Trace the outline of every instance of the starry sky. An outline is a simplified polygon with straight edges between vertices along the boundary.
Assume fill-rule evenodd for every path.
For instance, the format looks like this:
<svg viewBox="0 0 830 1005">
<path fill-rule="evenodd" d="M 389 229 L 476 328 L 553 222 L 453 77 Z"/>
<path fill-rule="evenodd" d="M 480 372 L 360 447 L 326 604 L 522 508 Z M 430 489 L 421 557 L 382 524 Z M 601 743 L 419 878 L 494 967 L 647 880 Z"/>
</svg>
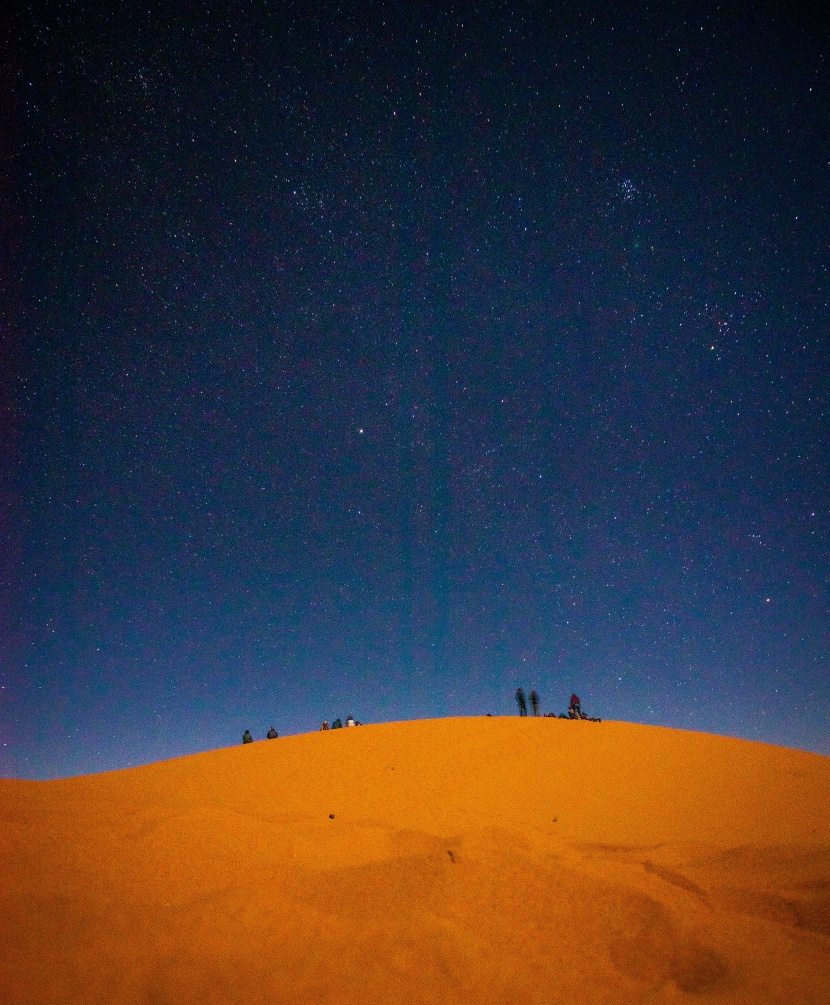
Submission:
<svg viewBox="0 0 830 1005">
<path fill-rule="evenodd" d="M 4 159 L 4 240 L 13 264 L 3 355 L 4 527 L 0 775 L 41 779 L 111 769 L 240 742 L 242 731 L 298 733 L 351 713 L 364 722 L 516 711 L 515 688 L 538 689 L 543 712 L 565 710 L 572 689 L 594 716 L 722 733 L 830 753 L 828 383 L 830 152 L 827 25 L 798 5 L 624 4 L 155 3 L 28 5 L 12 23 L 4 117 L 14 139 Z"/>
</svg>

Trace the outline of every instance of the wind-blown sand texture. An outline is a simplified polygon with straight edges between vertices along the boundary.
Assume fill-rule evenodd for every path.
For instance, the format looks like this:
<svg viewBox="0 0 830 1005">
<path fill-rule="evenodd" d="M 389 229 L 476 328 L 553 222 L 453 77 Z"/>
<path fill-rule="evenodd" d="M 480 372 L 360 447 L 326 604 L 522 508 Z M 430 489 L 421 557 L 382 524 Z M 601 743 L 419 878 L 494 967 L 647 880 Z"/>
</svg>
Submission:
<svg viewBox="0 0 830 1005">
<path fill-rule="evenodd" d="M 829 1003 L 830 999 L 830 758 L 739 740 L 646 726 L 519 717 L 446 719 L 367 726 L 256 743 L 105 774 L 46 782 L 0 781 L 3 863 L 0 998 L 7 1003 L 141 1003 L 145 1005 L 296 1003 L 602 1003 L 725 1002 Z"/>
</svg>

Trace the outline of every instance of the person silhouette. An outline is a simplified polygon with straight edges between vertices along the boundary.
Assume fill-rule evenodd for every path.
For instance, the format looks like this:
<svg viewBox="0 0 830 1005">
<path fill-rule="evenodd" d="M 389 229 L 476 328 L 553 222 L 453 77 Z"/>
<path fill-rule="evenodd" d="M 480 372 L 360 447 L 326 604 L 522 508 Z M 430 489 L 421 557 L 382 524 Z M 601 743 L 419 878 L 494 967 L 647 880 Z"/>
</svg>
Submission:
<svg viewBox="0 0 830 1005">
<path fill-rule="evenodd" d="M 519 716 L 527 716 L 527 708 L 525 696 L 523 689 L 519 687 L 516 692 L 516 698 L 519 708 Z"/>
<path fill-rule="evenodd" d="M 249 730 L 246 730 L 243 734 L 242 740 L 243 744 L 251 743 L 253 742 L 253 738 Z"/>
<path fill-rule="evenodd" d="M 278 734 L 275 728 L 271 726 L 266 735 L 268 739 L 278 738 Z"/>
<path fill-rule="evenodd" d="M 539 698 L 537 693 L 534 689 L 530 694 L 530 700 L 534 716 L 539 716 Z"/>
</svg>

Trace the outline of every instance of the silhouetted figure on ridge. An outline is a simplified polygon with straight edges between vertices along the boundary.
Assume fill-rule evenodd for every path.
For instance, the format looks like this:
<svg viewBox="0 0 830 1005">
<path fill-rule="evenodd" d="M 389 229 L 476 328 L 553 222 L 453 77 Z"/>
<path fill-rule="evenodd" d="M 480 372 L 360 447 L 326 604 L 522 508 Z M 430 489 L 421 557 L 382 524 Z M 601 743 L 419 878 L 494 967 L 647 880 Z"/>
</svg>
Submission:
<svg viewBox="0 0 830 1005">
<path fill-rule="evenodd" d="M 327 720 L 324 720 L 320 728 L 320 731 L 328 731 L 329 729 L 329 724 Z"/>
<path fill-rule="evenodd" d="M 268 739 L 278 738 L 278 734 L 275 728 L 271 726 L 266 735 Z"/>
<path fill-rule="evenodd" d="M 537 692 L 533 689 L 530 694 L 530 700 L 533 713 L 534 717 L 539 715 L 539 698 Z"/>
<path fill-rule="evenodd" d="M 242 740 L 243 744 L 251 743 L 254 741 L 249 729 L 248 731 L 247 728 L 243 734 Z"/>
<path fill-rule="evenodd" d="M 590 716 L 581 710 L 581 702 L 579 698 L 576 694 L 572 694 L 569 708 L 567 714 L 561 713 L 558 718 L 576 720 L 585 720 L 598 723 L 602 722 L 601 717 Z"/>
<path fill-rule="evenodd" d="M 516 698 L 519 708 L 519 716 L 527 716 L 527 708 L 525 696 L 523 689 L 519 687 L 516 692 Z"/>
<path fill-rule="evenodd" d="M 341 718 L 336 718 L 332 723 L 331 729 L 335 729 L 342 728 L 342 723 L 340 719 Z"/>
</svg>

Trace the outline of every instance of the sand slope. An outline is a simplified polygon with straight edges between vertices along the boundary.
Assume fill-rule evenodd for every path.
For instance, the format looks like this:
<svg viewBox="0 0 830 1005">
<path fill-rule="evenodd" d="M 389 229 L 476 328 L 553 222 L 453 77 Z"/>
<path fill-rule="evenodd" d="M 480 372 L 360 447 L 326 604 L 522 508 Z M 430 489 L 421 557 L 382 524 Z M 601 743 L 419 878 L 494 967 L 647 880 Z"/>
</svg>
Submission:
<svg viewBox="0 0 830 1005">
<path fill-rule="evenodd" d="M 830 1002 L 830 758 L 715 736 L 611 722 L 596 724 L 550 719 L 469 718 L 386 724 L 261 742 L 113 773 L 49 782 L 1 781 L 2 855 L 0 998 L 13 1003 L 333 1003 L 494 1003 Z"/>
</svg>

